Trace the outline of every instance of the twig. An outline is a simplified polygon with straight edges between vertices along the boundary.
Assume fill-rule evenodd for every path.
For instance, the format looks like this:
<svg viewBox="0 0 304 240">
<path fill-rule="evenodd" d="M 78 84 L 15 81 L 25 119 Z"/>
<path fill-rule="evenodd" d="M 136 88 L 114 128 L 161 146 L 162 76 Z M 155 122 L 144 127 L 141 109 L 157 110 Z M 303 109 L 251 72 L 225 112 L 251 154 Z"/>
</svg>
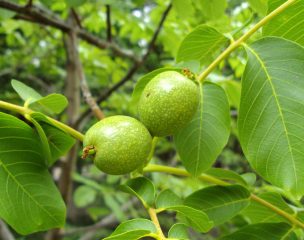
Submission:
<svg viewBox="0 0 304 240">
<path fill-rule="evenodd" d="M 79 60 L 80 65 L 79 63 L 78 69 L 80 77 L 80 84 L 82 92 L 82 93 L 87 104 L 89 105 L 90 109 L 94 114 L 97 119 L 102 119 L 104 118 L 104 114 L 102 110 L 101 110 L 99 106 L 96 102 L 92 95 L 87 83 L 86 78 L 84 74 L 82 66 Z"/>
<path fill-rule="evenodd" d="M 76 21 L 79 28 L 82 28 L 81 20 L 79 16 L 74 8 L 71 8 L 72 13 Z"/>
<path fill-rule="evenodd" d="M 110 5 L 107 4 L 106 7 L 106 17 L 107 33 L 107 41 L 110 42 L 112 41 L 111 23 L 111 10 Z"/>
<path fill-rule="evenodd" d="M 137 64 L 134 64 L 133 66 L 123 78 L 117 83 L 107 90 L 96 100 L 97 104 L 99 104 L 108 98 L 114 92 L 121 86 L 130 79 L 137 70 L 138 68 Z M 75 122 L 73 126 L 74 128 L 78 128 L 84 119 L 91 115 L 91 109 L 89 108 L 86 110 L 85 110 Z"/>
<path fill-rule="evenodd" d="M 161 240 L 163 240 L 167 238 L 164 235 L 159 222 L 158 219 L 157 214 L 154 208 L 149 208 L 148 209 L 147 208 L 149 215 L 157 230 L 157 233 L 160 239 Z"/>
<path fill-rule="evenodd" d="M 150 41 L 145 54 L 144 54 L 139 62 L 135 62 L 133 65 L 124 77 L 118 82 L 109 89 L 104 92 L 97 100 L 96 102 L 99 104 L 107 99 L 114 92 L 122 86 L 128 81 L 132 78 L 132 77 L 143 64 L 151 52 L 159 34 L 168 15 L 172 7 L 172 6 L 171 2 L 167 7 L 165 11 L 164 11 L 160 21 Z M 76 121 L 74 127 L 78 127 L 82 122 L 90 113 L 90 109 L 87 109 L 86 111 L 82 113 L 78 119 Z"/>
<path fill-rule="evenodd" d="M 51 12 L 46 9 L 33 5 L 29 8 L 30 7 L 25 7 L 14 3 L 10 1 L 0 0 L 0 8 L 1 8 L 13 11 L 19 14 L 14 18 L 20 19 L 44 25 L 51 26 L 65 32 L 69 32 L 71 29 L 70 25 L 56 15 L 52 12 Z M 78 29 L 76 33 L 77 33 L 78 37 L 87 42 L 101 49 L 110 49 L 118 56 L 125 57 L 130 59 L 135 62 L 138 62 L 138 58 L 130 51 L 122 48 L 116 44 L 112 42 L 110 43 L 99 38 L 90 33 L 84 29 Z"/>
</svg>

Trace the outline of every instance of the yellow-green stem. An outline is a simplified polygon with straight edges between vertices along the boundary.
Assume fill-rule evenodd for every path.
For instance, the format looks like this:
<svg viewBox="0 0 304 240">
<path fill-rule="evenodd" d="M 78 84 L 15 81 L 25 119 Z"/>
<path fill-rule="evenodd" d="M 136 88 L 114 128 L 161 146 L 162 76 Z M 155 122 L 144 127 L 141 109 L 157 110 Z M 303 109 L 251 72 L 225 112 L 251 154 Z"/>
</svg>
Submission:
<svg viewBox="0 0 304 240">
<path fill-rule="evenodd" d="M 199 82 L 203 82 L 206 77 L 220 64 L 220 62 L 230 55 L 230 53 L 240 46 L 249 38 L 259 29 L 284 10 L 295 2 L 297 0 L 288 0 L 283 4 L 270 13 L 262 19 L 254 26 L 247 32 L 237 40 L 232 42 L 227 49 L 220 54 L 207 68 L 207 69 L 198 76 L 198 80 Z"/>
<path fill-rule="evenodd" d="M 279 215 L 285 218 L 293 224 L 293 225 L 301 228 L 304 229 L 304 224 L 300 221 L 294 216 L 286 212 L 266 201 L 259 197 L 254 194 L 251 194 L 250 197 L 251 200 L 256 202 L 270 209 Z M 188 177 L 191 176 L 189 173 L 182 169 L 178 169 L 176 168 L 158 165 L 150 164 L 142 171 L 147 172 L 160 172 L 167 173 L 175 175 Z M 229 185 L 231 184 L 206 174 L 202 174 L 202 175 L 198 177 L 200 179 L 204 181 L 218 185 L 225 186 Z"/>
<path fill-rule="evenodd" d="M 159 222 L 158 219 L 156 211 L 154 208 L 149 208 L 147 209 L 149 214 L 149 215 L 157 230 L 157 233 L 159 237 L 159 240 L 165 240 L 166 238 L 163 233 Z"/>
<path fill-rule="evenodd" d="M 82 141 L 83 141 L 84 135 L 76 130 L 61 122 L 57 120 L 47 116 L 45 117 L 55 126 L 79 140 Z M 3 101 L 0 100 L 0 108 L 15 112 L 16 112 L 24 116 L 34 113 L 34 111 L 26 107 L 24 107 L 13 104 Z"/>
</svg>

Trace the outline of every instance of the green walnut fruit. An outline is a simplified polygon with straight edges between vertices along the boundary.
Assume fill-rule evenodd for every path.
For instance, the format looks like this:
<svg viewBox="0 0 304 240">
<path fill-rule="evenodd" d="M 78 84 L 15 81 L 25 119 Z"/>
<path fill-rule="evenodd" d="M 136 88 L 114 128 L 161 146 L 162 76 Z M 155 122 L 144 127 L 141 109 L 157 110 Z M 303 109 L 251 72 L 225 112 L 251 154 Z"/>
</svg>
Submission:
<svg viewBox="0 0 304 240">
<path fill-rule="evenodd" d="M 152 143 L 152 139 L 150 133 L 142 123 L 135 119 L 127 116 L 112 116 L 114 117 L 109 117 L 102 120 L 97 123 L 90 128 L 85 135 L 84 140 L 84 154 L 93 150 L 94 154 L 93 156 L 95 165 L 103 172 L 114 175 L 119 175 L 129 173 L 140 167 L 146 161 L 151 149 Z"/>
<path fill-rule="evenodd" d="M 138 107 L 139 117 L 141 121 L 148 129 L 152 135 L 161 137 L 175 134 L 180 129 L 186 125 L 192 118 L 198 108 L 199 100 L 199 87 L 195 83 L 176 71 L 167 71 L 159 74 L 148 83 L 144 89 L 140 99 Z"/>
</svg>

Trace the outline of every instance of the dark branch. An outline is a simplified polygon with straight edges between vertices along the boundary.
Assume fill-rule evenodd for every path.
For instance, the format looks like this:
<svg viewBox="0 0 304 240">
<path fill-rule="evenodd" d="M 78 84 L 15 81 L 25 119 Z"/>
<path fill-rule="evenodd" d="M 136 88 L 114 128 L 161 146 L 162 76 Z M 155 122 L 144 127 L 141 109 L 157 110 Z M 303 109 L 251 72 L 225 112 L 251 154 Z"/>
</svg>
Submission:
<svg viewBox="0 0 304 240">
<path fill-rule="evenodd" d="M 30 8 L 31 6 L 32 8 L 33 0 L 29 0 L 27 4 L 26 3 L 26 7 Z"/>
<path fill-rule="evenodd" d="M 71 9 L 74 19 L 75 18 L 76 21 L 79 28 L 82 28 L 81 20 L 79 16 L 74 8 Z"/>
<path fill-rule="evenodd" d="M 139 67 L 139 65 L 135 64 L 133 66 L 121 80 L 114 85 L 109 89 L 104 92 L 96 101 L 98 104 L 102 102 L 108 98 L 114 92 L 132 77 Z M 92 114 L 91 109 L 88 108 L 85 112 L 82 113 L 80 117 L 76 120 L 74 125 L 73 127 L 77 129 L 80 125 L 82 121 Z"/>
<path fill-rule="evenodd" d="M 111 23 L 111 10 L 110 5 L 107 4 L 106 7 L 106 17 L 107 33 L 107 41 L 110 42 L 112 41 Z"/>
<path fill-rule="evenodd" d="M 147 51 L 146 52 L 143 56 L 141 62 L 144 62 L 152 50 L 154 46 L 158 36 L 161 30 L 168 15 L 172 7 L 172 6 L 171 2 L 167 7 L 165 11 L 164 11 L 161 19 L 148 45 Z"/>
<path fill-rule="evenodd" d="M 46 9 L 33 5 L 29 8 L 30 7 L 24 7 L 9 1 L 0 0 L 0 8 L 10 10 L 19 14 L 15 18 L 24 20 L 48 26 L 51 26 L 60 30 L 64 32 L 68 32 L 72 29 L 66 22 L 61 19 L 56 15 Z M 129 58 L 135 62 L 139 61 L 133 53 L 128 50 L 121 49 L 117 44 L 108 42 L 98 38 L 84 29 L 78 29 L 77 32 L 78 37 L 87 42 L 99 48 L 104 49 L 110 49 L 118 56 Z"/>
<path fill-rule="evenodd" d="M 107 99 L 114 92 L 122 86 L 128 81 L 129 81 L 136 72 L 144 63 L 147 58 L 153 49 L 155 43 L 159 34 L 168 15 L 172 7 L 172 4 L 169 4 L 165 11 L 164 11 L 161 19 L 149 43 L 147 49 L 146 53 L 144 54 L 139 62 L 135 63 L 134 64 L 123 78 L 109 89 L 104 92 L 97 100 L 98 105 L 99 104 Z M 78 128 L 83 120 L 90 114 L 91 110 L 87 109 L 86 111 L 82 113 L 75 123 L 75 128 Z"/>
</svg>

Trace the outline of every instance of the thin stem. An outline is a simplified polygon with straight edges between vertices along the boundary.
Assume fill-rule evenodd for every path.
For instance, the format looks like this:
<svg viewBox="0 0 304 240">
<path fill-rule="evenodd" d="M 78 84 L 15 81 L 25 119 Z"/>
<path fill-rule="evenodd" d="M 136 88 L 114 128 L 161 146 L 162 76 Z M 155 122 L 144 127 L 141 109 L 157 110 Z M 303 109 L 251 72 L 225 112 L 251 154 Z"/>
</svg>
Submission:
<svg viewBox="0 0 304 240">
<path fill-rule="evenodd" d="M 228 57 L 230 53 L 240 46 L 258 30 L 272 19 L 283 11 L 288 7 L 293 4 L 296 0 L 288 0 L 283 4 L 270 13 L 262 19 L 254 26 L 247 32 L 237 40 L 231 43 L 227 49 L 223 52 L 209 65 L 207 69 L 198 76 L 198 81 L 203 82 L 206 77 L 219 65 L 221 61 Z"/>
<path fill-rule="evenodd" d="M 157 230 L 158 236 L 159 236 L 159 240 L 165 240 L 166 238 L 163 233 L 159 222 L 158 219 L 156 211 L 154 208 L 149 208 L 147 209 L 149 214 L 149 215 Z"/>
<path fill-rule="evenodd" d="M 151 150 L 147 159 L 146 164 L 148 164 L 151 160 L 154 154 L 156 145 L 158 141 L 159 138 L 157 137 L 153 137 L 152 141 L 152 145 Z"/>
<path fill-rule="evenodd" d="M 61 122 L 57 120 L 50 117 L 46 116 L 47 120 L 49 121 L 55 126 L 59 128 L 65 132 L 69 134 L 80 141 L 83 141 L 84 135 L 76 130 Z M 28 108 L 23 107 L 3 101 L 0 100 L 0 108 L 15 112 L 16 112 L 24 116 L 27 114 L 31 114 L 35 112 L 34 111 Z"/>
<path fill-rule="evenodd" d="M 279 215 L 285 218 L 293 224 L 293 225 L 301 228 L 304 229 L 304 224 L 300 221 L 294 216 L 286 212 L 272 204 L 259 197 L 254 194 L 251 194 L 250 197 L 251 200 L 256 202 L 270 209 Z M 184 176 L 186 177 L 191 176 L 189 173 L 182 169 L 180 169 L 158 165 L 154 165 L 150 164 L 142 171 L 147 172 L 160 172 L 167 173 L 180 176 Z M 230 184 L 226 182 L 209 175 L 205 174 L 203 174 L 197 178 L 217 185 L 225 186 L 230 185 Z"/>
<path fill-rule="evenodd" d="M 164 166 L 152 164 L 150 164 L 142 170 L 145 172 L 158 172 L 169 173 L 175 175 L 187 177 L 190 177 L 191 175 L 191 174 L 182 169 L 178 169 L 178 168 Z M 209 175 L 205 174 L 203 174 L 198 177 L 198 178 L 204 181 L 210 182 L 218 185 L 225 186 L 230 184 L 226 182 Z"/>
<path fill-rule="evenodd" d="M 107 34 L 107 41 L 110 42 L 112 41 L 111 23 L 111 8 L 109 4 L 106 4 L 106 18 Z"/>
<path fill-rule="evenodd" d="M 277 214 L 282 216 L 288 220 L 296 226 L 300 227 L 304 229 L 304 223 L 300 222 L 297 218 L 290 214 L 284 211 L 268 202 L 261 198 L 260 198 L 252 193 L 250 197 L 251 199 L 251 200 L 255 201 L 267 207 L 277 213 Z"/>
</svg>

